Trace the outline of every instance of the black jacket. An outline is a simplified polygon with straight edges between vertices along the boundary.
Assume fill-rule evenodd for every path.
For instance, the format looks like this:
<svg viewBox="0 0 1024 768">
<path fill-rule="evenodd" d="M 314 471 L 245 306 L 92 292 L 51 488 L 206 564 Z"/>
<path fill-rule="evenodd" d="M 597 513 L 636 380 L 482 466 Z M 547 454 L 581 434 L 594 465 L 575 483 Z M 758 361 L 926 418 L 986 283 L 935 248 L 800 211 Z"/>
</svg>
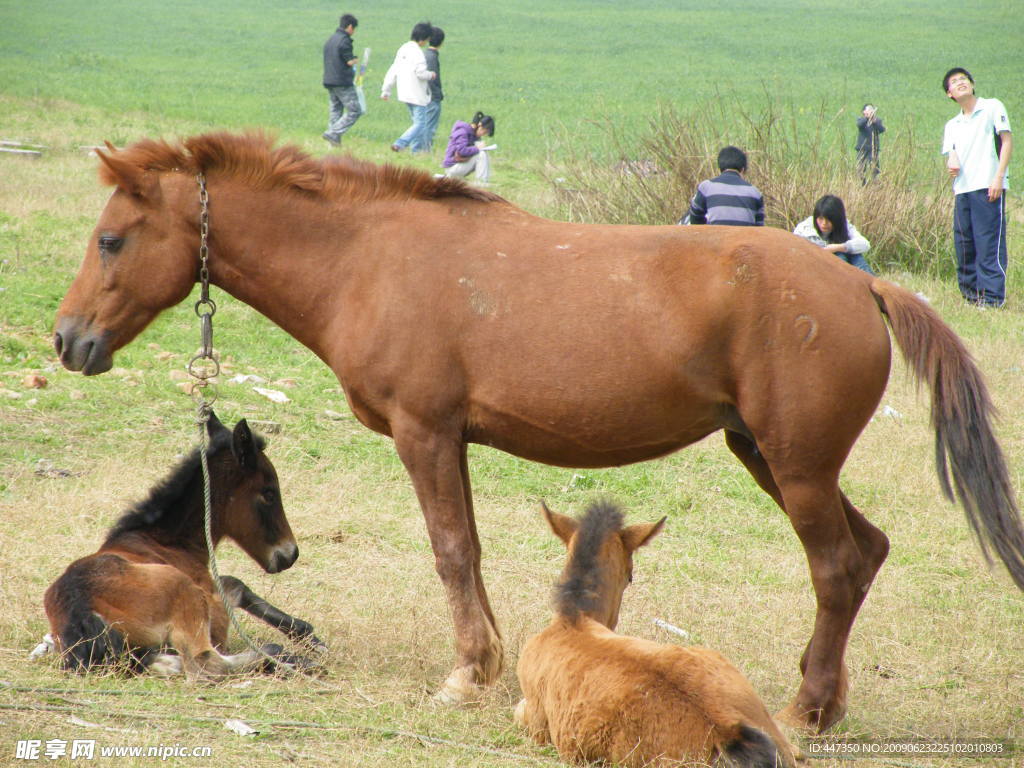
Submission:
<svg viewBox="0 0 1024 768">
<path fill-rule="evenodd" d="M 424 50 L 424 54 L 428 71 L 436 73 L 436 78 L 428 82 L 431 93 L 431 100 L 439 102 L 444 99 L 441 81 L 439 58 L 438 51 L 428 46 Z"/>
<path fill-rule="evenodd" d="M 354 71 L 347 63 L 354 58 L 352 43 L 352 38 L 340 27 L 326 42 L 323 49 L 324 59 L 323 82 L 324 87 L 352 86 L 354 82 Z"/>
</svg>

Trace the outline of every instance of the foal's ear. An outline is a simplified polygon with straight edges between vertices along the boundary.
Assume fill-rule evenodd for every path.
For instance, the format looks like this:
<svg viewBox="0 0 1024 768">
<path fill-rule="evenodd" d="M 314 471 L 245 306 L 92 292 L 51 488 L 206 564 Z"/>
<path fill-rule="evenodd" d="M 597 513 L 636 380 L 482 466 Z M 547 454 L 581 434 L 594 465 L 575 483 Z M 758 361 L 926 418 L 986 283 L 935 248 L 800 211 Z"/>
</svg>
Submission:
<svg viewBox="0 0 1024 768">
<path fill-rule="evenodd" d="M 660 521 L 653 523 L 637 524 L 626 528 L 621 531 L 620 536 L 627 551 L 632 552 L 645 545 L 661 531 L 667 518 L 663 517 Z"/>
<path fill-rule="evenodd" d="M 542 500 L 541 504 L 542 512 L 553 532 L 568 546 L 579 525 L 578 521 L 572 518 L 557 513 L 550 510 Z"/>
<path fill-rule="evenodd" d="M 226 431 L 226 428 L 216 415 L 214 411 L 211 409 L 207 422 L 207 431 L 211 439 L 217 432 Z"/>
<path fill-rule="evenodd" d="M 233 432 L 232 452 L 241 467 L 249 470 L 256 469 L 258 462 L 257 454 L 258 447 L 246 420 L 242 419 L 236 425 Z"/>
<path fill-rule="evenodd" d="M 99 150 L 95 151 L 103 164 L 100 168 L 101 180 L 106 183 L 115 185 L 123 191 L 136 197 L 153 200 L 159 195 L 159 187 L 155 174 L 148 172 L 136 164 L 120 159 L 108 141 L 109 154 Z"/>
</svg>

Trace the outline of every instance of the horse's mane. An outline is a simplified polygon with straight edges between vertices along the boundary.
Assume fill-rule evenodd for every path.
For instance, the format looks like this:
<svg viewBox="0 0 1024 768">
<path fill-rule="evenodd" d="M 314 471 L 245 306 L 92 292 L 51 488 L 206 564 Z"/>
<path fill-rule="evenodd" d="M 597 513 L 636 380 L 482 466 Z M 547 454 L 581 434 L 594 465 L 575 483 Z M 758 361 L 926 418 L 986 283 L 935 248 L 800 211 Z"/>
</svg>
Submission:
<svg viewBox="0 0 1024 768">
<path fill-rule="evenodd" d="M 118 165 L 126 164 L 145 171 L 223 174 L 238 179 L 255 188 L 291 190 L 326 198 L 362 202 L 383 199 L 435 199 L 459 197 L 482 201 L 503 201 L 501 197 L 485 190 L 475 188 L 456 178 L 435 178 L 419 169 L 375 164 L 348 156 L 333 156 L 321 159 L 313 158 L 294 145 L 274 146 L 274 139 L 262 133 L 233 134 L 221 132 L 200 135 L 185 139 L 178 145 L 163 140 L 145 139 L 120 150 L 111 149 L 105 156 Z M 116 186 L 120 176 L 106 163 L 102 163 L 99 170 L 102 183 Z"/>
<path fill-rule="evenodd" d="M 107 534 L 105 546 L 110 544 L 123 535 L 136 532 L 176 529 L 184 523 L 194 504 L 200 497 L 198 493 L 201 481 L 200 448 L 196 447 L 174 467 L 166 477 L 151 489 L 148 498 L 134 505 L 118 519 Z M 211 435 L 207 450 L 208 463 L 212 474 L 216 465 L 214 459 L 224 451 L 231 450 L 233 438 L 231 431 L 222 427 Z M 257 435 L 253 435 L 262 450 L 265 441 Z"/>
<path fill-rule="evenodd" d="M 600 577 L 598 569 L 598 557 L 603 543 L 608 536 L 621 530 L 623 526 L 623 515 L 620 509 L 611 502 L 600 501 L 592 504 L 586 511 L 580 521 L 571 558 L 566 568 L 564 577 L 555 590 L 555 604 L 557 612 L 565 618 L 573 619 L 582 614 L 596 609 Z"/>
</svg>

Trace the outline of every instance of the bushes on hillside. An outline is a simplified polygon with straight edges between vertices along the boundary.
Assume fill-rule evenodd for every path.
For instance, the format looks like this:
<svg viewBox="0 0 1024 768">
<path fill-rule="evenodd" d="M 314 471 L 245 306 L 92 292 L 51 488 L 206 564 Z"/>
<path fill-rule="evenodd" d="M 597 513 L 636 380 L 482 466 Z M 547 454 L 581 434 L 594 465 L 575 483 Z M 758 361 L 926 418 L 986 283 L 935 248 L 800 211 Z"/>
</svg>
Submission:
<svg viewBox="0 0 1024 768">
<path fill-rule="evenodd" d="M 720 99 L 684 114 L 664 106 L 642 134 L 625 137 L 609 128 L 607 142 L 618 161 L 568 149 L 560 178 L 554 180 L 562 216 L 575 221 L 646 224 L 675 223 L 682 216 L 699 181 L 719 174 L 715 161 L 719 148 L 731 143 L 746 150 L 750 167 L 747 177 L 765 196 L 768 225 L 788 229 L 810 214 L 817 199 L 828 192 L 844 199 L 849 217 L 873 244 L 869 260 L 878 268 L 946 275 L 953 272 L 954 260 L 950 230 L 951 194 L 934 146 L 917 147 L 912 130 L 891 129 L 884 135 L 881 176 L 862 186 L 852 143 L 841 128 L 853 119 L 843 111 L 835 114 L 782 111 L 770 99 L 758 114 L 737 108 L 728 113 L 724 99 Z"/>
</svg>

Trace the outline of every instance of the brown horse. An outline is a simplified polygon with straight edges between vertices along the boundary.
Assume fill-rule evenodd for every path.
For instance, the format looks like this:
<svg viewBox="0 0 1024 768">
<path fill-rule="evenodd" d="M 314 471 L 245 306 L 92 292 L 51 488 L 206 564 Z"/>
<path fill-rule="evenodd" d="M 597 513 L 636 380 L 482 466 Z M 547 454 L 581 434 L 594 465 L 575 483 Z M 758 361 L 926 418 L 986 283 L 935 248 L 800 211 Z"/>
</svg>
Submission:
<svg viewBox="0 0 1024 768">
<path fill-rule="evenodd" d="M 807 727 L 824 728 L 842 718 L 846 704 L 845 648 L 853 620 L 888 550 L 888 539 L 855 508 L 838 487 L 841 466 L 881 398 L 889 375 L 891 350 L 885 318 L 917 377 L 931 388 L 938 471 L 947 495 L 957 494 L 986 551 L 994 548 L 1018 584 L 1024 587 L 1024 535 L 1004 460 L 991 428 L 991 405 L 982 377 L 959 339 L 926 304 L 904 289 L 853 268 L 797 237 L 769 228 L 577 225 L 543 220 L 459 181 L 345 158 L 312 159 L 294 147 L 275 148 L 264 137 L 217 134 L 188 138 L 181 147 L 150 140 L 101 155 L 101 179 L 115 187 L 88 244 L 82 267 L 58 310 L 54 345 L 65 367 L 95 375 L 111 368 L 113 352 L 131 341 L 161 310 L 185 299 L 197 280 L 201 207 L 197 173 L 205 174 L 209 197 L 211 282 L 260 311 L 316 353 L 335 372 L 359 421 L 392 438 L 416 490 L 455 626 L 457 661 L 440 694 L 457 701 L 497 678 L 503 647 L 483 583 L 467 459 L 467 443 L 482 443 L 534 461 L 572 467 L 608 467 L 660 457 L 723 429 L 728 447 L 788 516 L 806 552 L 818 605 L 813 634 L 801 659 L 802 683 L 783 717 Z"/>
<path fill-rule="evenodd" d="M 727 659 L 713 650 L 664 645 L 615 633 L 623 592 L 632 580 L 634 552 L 659 533 L 665 521 L 623 527 L 623 514 L 611 504 L 593 504 L 579 521 L 542 508 L 547 522 L 568 549 L 568 559 L 556 590 L 556 616 L 547 628 L 527 641 L 518 659 L 517 672 L 524 697 L 516 708 L 515 719 L 539 744 L 552 743 L 563 759 L 572 762 L 603 762 L 636 767 L 723 760 L 727 765 L 766 768 L 794 764 L 794 751 L 747 680 Z"/>
<path fill-rule="evenodd" d="M 84 672 L 99 667 L 117 667 L 166 675 L 185 673 L 191 677 L 214 678 L 233 672 L 265 668 L 311 666 L 305 658 L 283 655 L 279 645 L 266 645 L 260 654 L 252 650 L 231 656 L 220 653 L 227 639 L 228 616 L 210 574 L 204 527 L 204 488 L 198 448 L 141 502 L 118 520 L 97 552 L 74 562 L 46 591 L 44 601 L 53 641 L 67 669 Z M 208 424 L 210 442 L 207 451 L 211 491 L 211 534 L 214 545 L 225 536 L 232 539 L 270 574 L 291 567 L 299 553 L 282 507 L 275 469 L 263 451 L 263 444 L 242 419 L 231 432 L 212 416 Z M 238 578 L 220 577 L 232 602 L 293 638 L 323 647 L 308 623 L 285 614 L 256 596 Z M 169 647 L 181 655 L 162 652 Z M 280 666 L 267 656 L 278 657 Z"/>
</svg>

